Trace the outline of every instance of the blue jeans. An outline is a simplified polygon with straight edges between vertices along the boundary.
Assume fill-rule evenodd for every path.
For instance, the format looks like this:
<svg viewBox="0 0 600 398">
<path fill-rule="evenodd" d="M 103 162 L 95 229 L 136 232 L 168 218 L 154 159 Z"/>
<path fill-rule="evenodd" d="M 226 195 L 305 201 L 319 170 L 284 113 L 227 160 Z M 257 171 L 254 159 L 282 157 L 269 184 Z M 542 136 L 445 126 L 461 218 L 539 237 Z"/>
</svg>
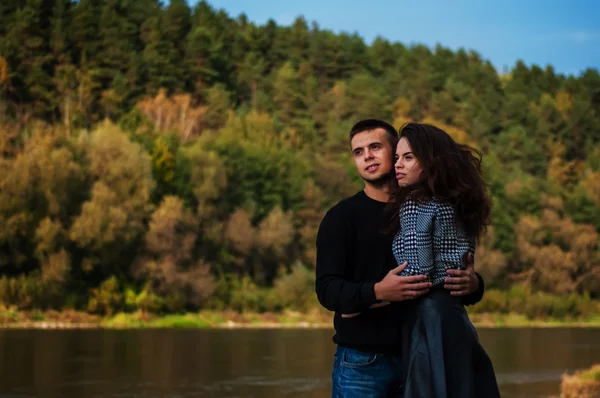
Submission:
<svg viewBox="0 0 600 398">
<path fill-rule="evenodd" d="M 401 397 L 401 382 L 402 378 L 401 359 L 399 355 L 394 355 L 362 352 L 357 350 L 338 346 L 334 358 L 334 368 L 332 376 L 332 398 L 376 398 Z"/>
</svg>

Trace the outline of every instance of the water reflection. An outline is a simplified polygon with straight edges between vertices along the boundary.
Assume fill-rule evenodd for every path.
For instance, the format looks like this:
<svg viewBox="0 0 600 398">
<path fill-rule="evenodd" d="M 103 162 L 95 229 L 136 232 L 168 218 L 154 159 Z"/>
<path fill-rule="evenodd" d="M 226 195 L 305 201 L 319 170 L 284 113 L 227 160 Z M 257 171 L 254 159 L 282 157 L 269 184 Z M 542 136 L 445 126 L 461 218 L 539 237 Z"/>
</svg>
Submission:
<svg viewBox="0 0 600 398">
<path fill-rule="evenodd" d="M 11 397 L 222 397 L 298 397 L 321 398 L 329 396 L 330 386 L 331 360 L 334 350 L 330 330 L 192 330 L 58 331 L 0 330 L 0 395 Z M 557 394 L 560 375 L 565 371 L 587 366 L 600 361 L 600 329 L 484 329 L 480 330 L 481 339 L 493 360 L 504 397 L 542 397 Z"/>
</svg>

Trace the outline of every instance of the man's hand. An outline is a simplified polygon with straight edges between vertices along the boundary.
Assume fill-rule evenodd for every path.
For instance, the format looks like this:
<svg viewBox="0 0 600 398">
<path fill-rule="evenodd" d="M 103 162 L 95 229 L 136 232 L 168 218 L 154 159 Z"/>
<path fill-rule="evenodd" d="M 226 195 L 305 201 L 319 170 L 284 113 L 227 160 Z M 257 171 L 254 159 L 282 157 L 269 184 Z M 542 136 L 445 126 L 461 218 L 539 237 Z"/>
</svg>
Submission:
<svg viewBox="0 0 600 398">
<path fill-rule="evenodd" d="M 447 270 L 447 274 L 451 275 L 444 280 L 444 287 L 449 290 L 451 290 L 451 295 L 456 296 L 464 296 L 476 292 L 479 288 L 479 280 L 474 270 L 474 263 L 472 254 L 468 252 L 467 259 L 467 265 L 465 270 Z"/>
<path fill-rule="evenodd" d="M 431 286 L 431 283 L 426 281 L 427 277 L 425 275 L 411 276 L 400 276 L 397 274 L 406 268 L 407 262 L 404 263 L 392 270 L 379 282 L 374 285 L 375 295 L 377 300 L 388 301 L 392 302 L 412 299 L 426 294 Z"/>
<path fill-rule="evenodd" d="M 431 282 L 426 282 L 427 277 L 425 275 L 411 276 L 399 276 L 398 274 L 406 268 L 407 262 L 404 263 L 392 270 L 379 282 L 374 285 L 376 299 L 381 301 L 370 306 L 370 310 L 376 308 L 391 304 L 391 302 L 413 299 L 422 295 L 426 294 L 431 286 Z M 351 314 L 342 314 L 341 318 L 353 318 L 361 313 L 353 313 Z"/>
</svg>

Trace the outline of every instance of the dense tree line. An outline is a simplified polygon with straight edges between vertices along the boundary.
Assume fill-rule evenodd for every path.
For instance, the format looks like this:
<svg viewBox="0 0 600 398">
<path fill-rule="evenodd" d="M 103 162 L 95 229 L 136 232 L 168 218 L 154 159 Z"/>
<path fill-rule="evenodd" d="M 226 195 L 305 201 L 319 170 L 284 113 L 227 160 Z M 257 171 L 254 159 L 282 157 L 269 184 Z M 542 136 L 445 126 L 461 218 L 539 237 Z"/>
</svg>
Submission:
<svg viewBox="0 0 600 398">
<path fill-rule="evenodd" d="M 101 313 L 123 310 L 176 311 L 203 307 L 265 310 L 311 306 L 315 233 L 326 208 L 362 187 L 349 155 L 347 134 L 352 123 L 363 117 L 383 118 L 398 126 L 409 120 L 430 122 L 444 128 L 459 141 L 474 144 L 484 152 L 484 168 L 494 202 L 493 225 L 476 254 L 476 265 L 490 286 L 505 290 L 517 285 L 528 291 L 561 295 L 573 292 L 597 298 L 600 294 L 600 73 L 589 68 L 577 76 L 564 76 L 547 67 L 527 66 L 519 60 L 506 76 L 473 51 L 407 46 L 378 38 L 370 46 L 355 34 L 335 34 L 299 18 L 290 26 L 251 23 L 245 15 L 234 18 L 202 1 L 191 9 L 184 0 L 171 0 L 167 7 L 156 0 L 6 0 L 0 6 L 0 302 L 24 308 L 76 308 Z"/>
</svg>

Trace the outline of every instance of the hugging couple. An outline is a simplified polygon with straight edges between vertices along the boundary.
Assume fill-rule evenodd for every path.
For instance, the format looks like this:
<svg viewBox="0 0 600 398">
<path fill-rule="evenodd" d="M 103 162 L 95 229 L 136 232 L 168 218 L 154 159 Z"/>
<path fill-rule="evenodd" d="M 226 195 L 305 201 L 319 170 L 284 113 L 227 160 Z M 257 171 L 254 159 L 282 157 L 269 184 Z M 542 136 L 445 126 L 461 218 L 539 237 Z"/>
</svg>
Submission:
<svg viewBox="0 0 600 398">
<path fill-rule="evenodd" d="M 485 284 L 473 268 L 476 244 L 490 222 L 491 203 L 481 171 L 481 153 L 471 147 L 457 143 L 443 130 L 427 124 L 407 123 L 399 131 L 384 121 L 369 118 L 355 124 L 349 134 L 352 155 L 359 174 L 365 182 L 365 189 L 338 203 L 327 212 L 320 225 L 317 237 L 316 292 L 321 305 L 335 313 L 333 342 L 337 344 L 332 375 L 332 397 L 354 398 L 413 397 L 493 398 L 500 396 L 492 364 L 482 345 L 464 307 L 481 301 Z"/>
</svg>

